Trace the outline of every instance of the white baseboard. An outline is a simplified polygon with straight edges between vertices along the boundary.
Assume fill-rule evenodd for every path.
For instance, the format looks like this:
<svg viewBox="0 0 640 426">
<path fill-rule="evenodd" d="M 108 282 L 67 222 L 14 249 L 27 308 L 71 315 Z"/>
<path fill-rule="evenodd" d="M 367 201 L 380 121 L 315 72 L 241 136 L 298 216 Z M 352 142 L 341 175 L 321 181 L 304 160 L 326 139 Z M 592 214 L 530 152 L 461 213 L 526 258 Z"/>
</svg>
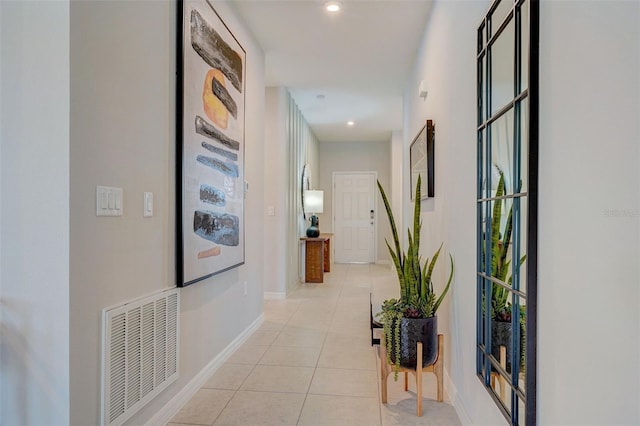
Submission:
<svg viewBox="0 0 640 426">
<path fill-rule="evenodd" d="M 207 380 L 251 335 L 255 331 L 264 323 L 264 313 L 263 313 L 251 324 L 235 339 L 223 350 L 207 364 L 204 368 L 189 381 L 186 386 L 182 389 L 161 409 L 145 424 L 148 425 L 165 425 L 171 420 L 184 405 L 188 401 L 192 398 L 199 389 L 205 384 Z"/>
<path fill-rule="evenodd" d="M 264 300 L 281 300 L 286 299 L 286 292 L 264 292 L 263 295 Z"/>
<path fill-rule="evenodd" d="M 457 396 L 457 389 L 451 378 L 448 373 L 447 369 L 444 369 L 444 381 L 445 393 L 448 397 L 448 399 L 455 409 L 460 421 L 463 426 L 474 426 L 466 411 L 461 401 Z"/>
</svg>

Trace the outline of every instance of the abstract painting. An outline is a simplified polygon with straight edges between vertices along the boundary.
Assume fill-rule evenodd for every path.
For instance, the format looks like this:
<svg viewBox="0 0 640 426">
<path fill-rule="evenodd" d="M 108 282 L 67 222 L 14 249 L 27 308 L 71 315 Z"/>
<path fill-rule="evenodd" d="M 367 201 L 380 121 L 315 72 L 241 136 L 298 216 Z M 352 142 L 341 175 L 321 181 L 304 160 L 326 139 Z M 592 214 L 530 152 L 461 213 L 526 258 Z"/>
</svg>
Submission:
<svg viewBox="0 0 640 426">
<path fill-rule="evenodd" d="M 178 33 L 177 130 L 177 270 L 178 286 L 183 287 L 244 264 L 244 133 L 246 52 L 208 1 L 187 1 L 178 1 Z"/>
</svg>

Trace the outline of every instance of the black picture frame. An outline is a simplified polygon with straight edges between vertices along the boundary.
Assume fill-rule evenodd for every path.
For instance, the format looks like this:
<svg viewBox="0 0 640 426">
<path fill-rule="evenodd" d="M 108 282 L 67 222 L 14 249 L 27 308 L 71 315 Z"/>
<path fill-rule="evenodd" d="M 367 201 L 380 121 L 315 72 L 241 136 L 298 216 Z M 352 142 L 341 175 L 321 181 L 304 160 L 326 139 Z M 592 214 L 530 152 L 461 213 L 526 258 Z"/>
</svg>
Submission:
<svg viewBox="0 0 640 426">
<path fill-rule="evenodd" d="M 418 177 L 421 176 L 421 200 L 435 197 L 435 155 L 434 148 L 435 126 L 432 120 L 428 119 L 413 140 L 410 146 L 410 188 L 411 200 L 413 200 Z"/>
<path fill-rule="evenodd" d="M 245 262 L 244 200 L 245 196 L 244 163 L 245 154 L 246 52 L 209 1 L 178 0 L 177 7 L 176 161 L 176 261 L 177 287 L 184 287 L 241 265 Z"/>
</svg>

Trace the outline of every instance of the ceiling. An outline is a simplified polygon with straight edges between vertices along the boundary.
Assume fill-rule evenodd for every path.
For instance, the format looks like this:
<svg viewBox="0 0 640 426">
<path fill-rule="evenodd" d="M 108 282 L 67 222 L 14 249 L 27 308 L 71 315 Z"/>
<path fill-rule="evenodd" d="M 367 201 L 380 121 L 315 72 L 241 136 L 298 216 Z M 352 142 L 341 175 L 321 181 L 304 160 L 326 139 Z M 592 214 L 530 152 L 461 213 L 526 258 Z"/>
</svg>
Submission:
<svg viewBox="0 0 640 426">
<path fill-rule="evenodd" d="M 340 12 L 330 14 L 324 10 L 324 0 L 233 0 L 234 7 L 262 47 L 266 56 L 266 86 L 286 86 L 320 142 L 373 142 L 390 140 L 391 131 L 402 129 L 402 94 L 427 21 L 432 0 L 342 0 Z M 346 124 L 350 119 L 356 123 L 351 127 Z"/>
</svg>

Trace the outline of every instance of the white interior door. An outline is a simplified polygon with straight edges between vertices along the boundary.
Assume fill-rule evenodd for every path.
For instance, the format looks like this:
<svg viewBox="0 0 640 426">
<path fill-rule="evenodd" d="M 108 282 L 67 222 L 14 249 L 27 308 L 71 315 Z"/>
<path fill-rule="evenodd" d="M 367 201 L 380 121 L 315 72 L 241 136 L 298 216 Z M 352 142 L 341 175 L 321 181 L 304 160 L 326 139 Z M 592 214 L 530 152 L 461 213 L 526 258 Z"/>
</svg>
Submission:
<svg viewBox="0 0 640 426">
<path fill-rule="evenodd" d="M 375 259 L 375 183 L 376 177 L 375 173 L 334 173 L 333 207 L 334 219 L 333 231 L 334 257 L 336 263 L 373 263 Z"/>
</svg>

